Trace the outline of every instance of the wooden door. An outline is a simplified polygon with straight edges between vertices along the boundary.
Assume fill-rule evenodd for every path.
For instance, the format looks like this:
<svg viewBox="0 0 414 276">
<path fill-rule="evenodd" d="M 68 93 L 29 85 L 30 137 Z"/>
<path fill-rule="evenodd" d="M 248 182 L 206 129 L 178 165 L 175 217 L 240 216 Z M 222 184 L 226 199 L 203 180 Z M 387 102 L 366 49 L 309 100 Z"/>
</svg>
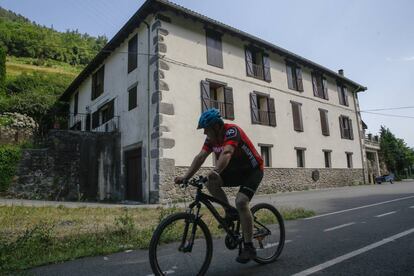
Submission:
<svg viewBox="0 0 414 276">
<path fill-rule="evenodd" d="M 127 200 L 130 200 L 143 202 L 143 189 L 142 178 L 141 155 L 141 148 L 137 149 L 125 152 L 126 177 L 126 194 L 125 196 Z"/>
</svg>

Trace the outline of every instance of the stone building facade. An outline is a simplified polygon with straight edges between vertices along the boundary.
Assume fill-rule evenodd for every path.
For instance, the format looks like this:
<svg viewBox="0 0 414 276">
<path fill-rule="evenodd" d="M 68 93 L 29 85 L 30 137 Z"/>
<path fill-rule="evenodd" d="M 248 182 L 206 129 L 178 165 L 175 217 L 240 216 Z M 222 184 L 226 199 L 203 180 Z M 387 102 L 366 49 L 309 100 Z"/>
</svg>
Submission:
<svg viewBox="0 0 414 276">
<path fill-rule="evenodd" d="M 173 200 L 182 196 L 172 184 L 173 177 L 183 173 L 189 166 L 193 158 L 200 150 L 205 137 L 202 132 L 196 130 L 196 122 L 203 110 L 213 107 L 220 109 L 226 122 L 238 124 L 244 129 L 266 161 L 265 176 L 259 192 L 266 193 L 359 184 L 366 182 L 367 177 L 361 119 L 359 114 L 358 93 L 367 90 L 363 86 L 345 77 L 343 71 L 335 72 L 268 42 L 164 0 L 148 0 L 75 80 L 61 98 L 70 102 L 72 114 L 71 125 L 78 130 L 94 131 L 102 127 L 108 128 L 113 118 L 117 116 L 116 130 L 120 133 L 121 176 L 125 190 L 133 193 L 124 195 L 143 202 L 155 202 Z M 206 161 L 200 174 L 213 167 L 215 161 L 211 158 Z M 80 113 L 90 119 L 81 120 Z"/>
</svg>

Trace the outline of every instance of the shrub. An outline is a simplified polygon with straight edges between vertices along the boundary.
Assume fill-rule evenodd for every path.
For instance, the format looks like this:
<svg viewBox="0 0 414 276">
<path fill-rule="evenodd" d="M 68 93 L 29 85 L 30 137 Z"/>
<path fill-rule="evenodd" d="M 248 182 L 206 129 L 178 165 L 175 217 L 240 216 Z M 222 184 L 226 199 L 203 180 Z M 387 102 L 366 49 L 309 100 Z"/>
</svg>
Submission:
<svg viewBox="0 0 414 276">
<path fill-rule="evenodd" d="M 11 181 L 15 173 L 17 165 L 20 159 L 21 154 L 21 150 L 19 146 L 6 145 L 2 145 L 0 148 L 0 192 L 6 191 L 9 187 Z"/>
</svg>

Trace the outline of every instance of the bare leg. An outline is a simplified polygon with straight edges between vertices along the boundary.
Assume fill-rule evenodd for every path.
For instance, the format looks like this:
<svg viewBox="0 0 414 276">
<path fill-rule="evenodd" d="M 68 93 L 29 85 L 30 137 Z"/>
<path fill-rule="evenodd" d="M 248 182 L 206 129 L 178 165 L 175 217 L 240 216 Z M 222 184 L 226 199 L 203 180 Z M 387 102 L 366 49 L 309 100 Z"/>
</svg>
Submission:
<svg viewBox="0 0 414 276">
<path fill-rule="evenodd" d="M 253 217 L 250 210 L 249 205 L 250 200 L 249 199 L 245 194 L 239 192 L 237 195 L 236 200 L 236 207 L 239 213 L 241 226 L 242 228 L 244 240 L 245 243 L 249 243 L 252 242 L 253 230 Z"/>
<path fill-rule="evenodd" d="M 221 177 L 217 176 L 211 176 L 208 180 L 208 182 L 206 186 L 211 195 L 216 198 L 228 204 L 229 204 L 227 197 L 223 189 L 222 190 L 222 185 L 223 183 Z"/>
</svg>

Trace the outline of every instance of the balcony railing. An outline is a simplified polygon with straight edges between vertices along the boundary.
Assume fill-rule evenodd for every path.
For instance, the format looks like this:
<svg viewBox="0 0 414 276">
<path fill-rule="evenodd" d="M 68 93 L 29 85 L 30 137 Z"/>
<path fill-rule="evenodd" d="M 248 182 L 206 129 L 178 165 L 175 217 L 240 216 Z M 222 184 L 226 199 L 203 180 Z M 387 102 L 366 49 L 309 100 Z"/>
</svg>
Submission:
<svg viewBox="0 0 414 276">
<path fill-rule="evenodd" d="M 55 123 L 52 128 L 59 129 L 67 129 L 79 131 L 102 132 L 117 132 L 119 129 L 119 116 L 114 116 L 113 118 L 107 119 L 101 117 L 94 119 L 97 121 L 93 121 L 92 114 L 85 114 L 79 113 L 77 114 L 73 114 L 58 116 L 55 117 Z"/>
<path fill-rule="evenodd" d="M 215 108 L 219 110 L 221 115 L 225 118 L 226 118 L 226 104 L 223 102 L 222 101 L 210 100 L 210 104 L 211 108 Z"/>
<path fill-rule="evenodd" d="M 263 65 L 260 65 L 252 63 L 251 66 L 252 64 L 253 73 L 254 77 L 258 78 L 259 79 L 264 79 L 264 74 Z"/>
</svg>

